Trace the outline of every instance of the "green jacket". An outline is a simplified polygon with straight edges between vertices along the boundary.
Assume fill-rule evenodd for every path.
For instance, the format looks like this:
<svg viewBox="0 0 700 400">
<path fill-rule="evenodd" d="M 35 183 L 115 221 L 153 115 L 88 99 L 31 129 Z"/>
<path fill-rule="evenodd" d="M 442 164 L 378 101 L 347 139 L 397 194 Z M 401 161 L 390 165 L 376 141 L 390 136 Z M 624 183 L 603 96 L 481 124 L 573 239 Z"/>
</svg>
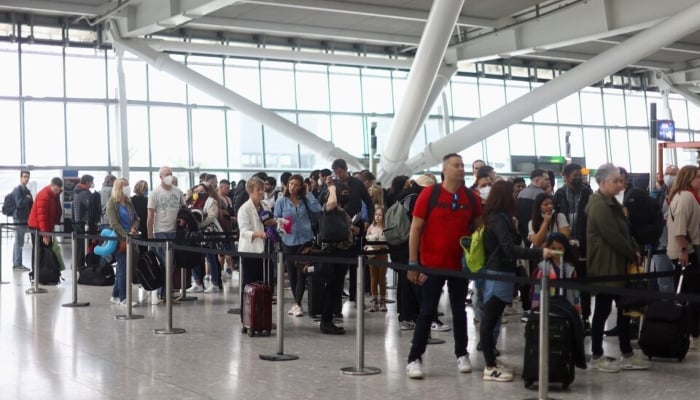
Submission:
<svg viewBox="0 0 700 400">
<path fill-rule="evenodd" d="M 637 245 L 629 232 L 629 226 L 621 205 L 614 197 L 609 198 L 598 192 L 591 196 L 586 208 L 587 222 L 587 248 L 586 252 L 588 277 L 600 277 L 618 275 L 624 275 L 626 271 L 626 264 L 636 259 Z M 607 283 L 596 283 L 596 285 L 619 287 L 624 287 L 624 280 Z"/>
</svg>

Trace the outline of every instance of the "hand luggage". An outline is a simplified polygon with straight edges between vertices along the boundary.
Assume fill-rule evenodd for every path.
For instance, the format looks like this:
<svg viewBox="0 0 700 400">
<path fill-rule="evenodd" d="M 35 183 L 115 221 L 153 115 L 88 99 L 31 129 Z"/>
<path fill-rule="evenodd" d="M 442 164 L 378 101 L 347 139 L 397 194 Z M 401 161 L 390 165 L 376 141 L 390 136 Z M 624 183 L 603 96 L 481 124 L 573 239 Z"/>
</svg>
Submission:
<svg viewBox="0 0 700 400">
<path fill-rule="evenodd" d="M 549 358 L 548 363 L 549 383 L 561 383 L 564 390 L 573 382 L 575 377 L 574 344 L 574 328 L 570 320 L 554 313 L 550 312 L 549 316 Z M 531 312 L 525 327 L 525 347 L 522 377 L 526 388 L 530 386 L 539 379 L 539 366 L 540 322 L 541 314 L 536 311 Z M 548 295 L 548 293 L 541 292 L 541 297 Z M 563 294 L 559 293 L 564 299 L 566 298 Z"/>
<path fill-rule="evenodd" d="M 241 309 L 243 325 L 242 333 L 247 334 L 251 337 L 256 336 L 270 336 L 272 328 L 272 289 L 267 280 L 269 276 L 269 259 L 263 259 L 263 281 L 249 283 L 244 288 L 242 309 Z"/>
<path fill-rule="evenodd" d="M 52 246 L 45 246 L 42 241 L 41 243 L 34 244 L 41 246 L 39 254 L 38 267 L 38 279 L 40 284 L 45 285 L 56 285 L 60 283 L 61 275 L 58 258 L 52 249 Z M 33 281 L 35 271 L 31 271 L 29 274 L 30 281 Z"/>
<path fill-rule="evenodd" d="M 686 304 L 671 300 L 661 300 L 650 303 L 645 314 L 638 343 L 643 352 L 649 359 L 656 357 L 675 358 L 682 362 L 688 351 L 689 347 L 688 313 Z M 677 293 L 681 292 L 683 280 L 682 273 L 678 285 Z"/>
<path fill-rule="evenodd" d="M 134 269 L 133 280 L 133 284 L 140 284 L 144 289 L 149 291 L 158 289 L 164 285 L 165 281 L 165 268 L 161 263 L 159 258 L 154 250 L 149 250 L 140 255 Z M 179 269 L 174 270 L 179 271 Z"/>
<path fill-rule="evenodd" d="M 79 271 L 78 284 L 97 286 L 110 286 L 114 284 L 115 280 L 115 273 L 114 268 L 110 265 L 105 265 L 101 266 L 97 265 L 92 265 L 83 268 Z"/>
</svg>

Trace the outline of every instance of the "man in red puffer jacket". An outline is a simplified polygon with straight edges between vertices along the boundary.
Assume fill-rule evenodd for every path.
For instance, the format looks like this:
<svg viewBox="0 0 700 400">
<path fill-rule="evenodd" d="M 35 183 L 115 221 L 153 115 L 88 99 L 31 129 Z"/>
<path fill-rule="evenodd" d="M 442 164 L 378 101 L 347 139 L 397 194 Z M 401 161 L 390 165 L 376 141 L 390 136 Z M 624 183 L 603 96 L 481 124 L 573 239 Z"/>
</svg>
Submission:
<svg viewBox="0 0 700 400">
<path fill-rule="evenodd" d="M 37 195 L 29 216 L 28 223 L 29 228 L 37 229 L 41 232 L 53 232 L 55 225 L 60 223 L 62 214 L 60 199 L 60 195 L 63 185 L 63 181 L 58 177 L 54 177 L 49 185 L 40 190 Z M 42 240 L 46 246 L 50 246 L 52 238 L 49 236 L 44 236 Z"/>
</svg>

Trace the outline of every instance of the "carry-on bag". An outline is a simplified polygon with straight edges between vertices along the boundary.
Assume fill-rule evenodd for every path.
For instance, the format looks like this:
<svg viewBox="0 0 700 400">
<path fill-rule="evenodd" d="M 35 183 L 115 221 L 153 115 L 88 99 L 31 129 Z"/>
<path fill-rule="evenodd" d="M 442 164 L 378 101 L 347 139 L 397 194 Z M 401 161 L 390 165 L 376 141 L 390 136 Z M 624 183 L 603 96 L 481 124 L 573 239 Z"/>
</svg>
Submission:
<svg viewBox="0 0 700 400">
<path fill-rule="evenodd" d="M 243 298 L 243 302 L 241 311 L 243 324 L 242 333 L 247 334 L 251 337 L 256 336 L 270 336 L 272 328 L 272 289 L 268 281 L 270 259 L 263 259 L 263 281 L 249 283 L 244 287 Z"/>
</svg>

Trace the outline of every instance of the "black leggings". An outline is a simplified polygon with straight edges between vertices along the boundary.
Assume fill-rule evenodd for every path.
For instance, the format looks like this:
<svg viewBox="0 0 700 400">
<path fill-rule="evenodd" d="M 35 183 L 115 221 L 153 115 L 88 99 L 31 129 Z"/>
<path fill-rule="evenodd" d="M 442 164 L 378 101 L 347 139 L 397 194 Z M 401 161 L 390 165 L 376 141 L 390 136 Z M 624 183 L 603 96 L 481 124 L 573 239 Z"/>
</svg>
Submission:
<svg viewBox="0 0 700 400">
<path fill-rule="evenodd" d="M 302 266 L 295 260 L 286 260 L 285 263 L 287 273 L 295 303 L 301 305 L 306 285 L 305 277 Z M 285 255 L 296 255 L 300 254 L 305 245 L 289 246 L 283 245 L 282 247 Z"/>
<path fill-rule="evenodd" d="M 494 329 L 497 323 L 501 320 L 503 312 L 507 304 L 494 295 L 489 300 L 483 307 L 483 311 L 482 320 L 480 326 L 480 339 L 486 366 L 489 367 L 494 367 L 496 364 L 496 357 L 494 352 L 496 339 L 493 334 Z"/>
</svg>

